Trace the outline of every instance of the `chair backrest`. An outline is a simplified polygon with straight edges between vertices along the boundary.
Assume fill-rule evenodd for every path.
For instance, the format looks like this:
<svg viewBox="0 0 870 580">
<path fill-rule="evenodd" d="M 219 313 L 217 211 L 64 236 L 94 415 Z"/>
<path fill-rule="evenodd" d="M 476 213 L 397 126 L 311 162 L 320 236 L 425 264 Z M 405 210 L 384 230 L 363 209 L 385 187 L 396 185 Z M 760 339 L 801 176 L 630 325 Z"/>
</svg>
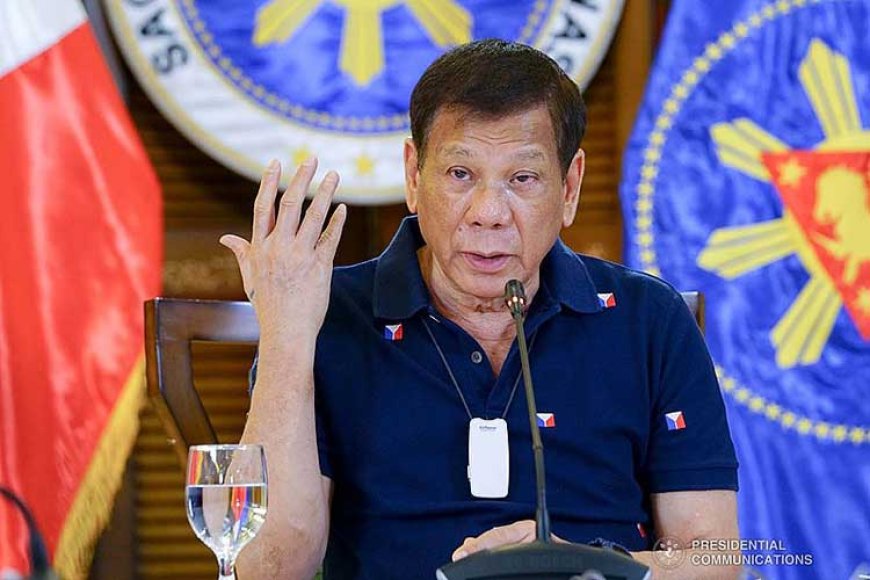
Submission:
<svg viewBox="0 0 870 580">
<path fill-rule="evenodd" d="M 687 291 L 680 293 L 682 297 L 695 319 L 700 329 L 703 333 L 705 329 L 705 308 L 704 295 L 699 291 Z"/>
<path fill-rule="evenodd" d="M 156 298 L 145 303 L 146 370 L 149 396 L 182 465 L 186 466 L 188 446 L 198 444 L 218 443 L 217 436 L 194 385 L 191 341 L 250 343 L 256 343 L 259 337 L 259 330 L 254 310 L 249 302 Z M 701 292 L 683 292 L 682 296 L 701 329 L 704 329 L 704 301 Z"/>
<path fill-rule="evenodd" d="M 156 298 L 145 303 L 146 372 L 149 397 L 183 466 L 186 465 L 188 446 L 198 444 L 217 443 L 217 436 L 194 385 L 191 341 L 257 343 L 259 336 L 259 329 L 253 308 L 249 302 Z"/>
</svg>

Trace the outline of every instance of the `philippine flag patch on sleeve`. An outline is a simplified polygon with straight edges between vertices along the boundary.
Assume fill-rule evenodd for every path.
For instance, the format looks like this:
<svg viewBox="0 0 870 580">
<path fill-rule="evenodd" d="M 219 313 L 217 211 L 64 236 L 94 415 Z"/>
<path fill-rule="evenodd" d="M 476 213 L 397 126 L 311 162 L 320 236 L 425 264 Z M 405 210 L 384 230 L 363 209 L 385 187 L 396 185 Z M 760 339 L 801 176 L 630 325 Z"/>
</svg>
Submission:
<svg viewBox="0 0 870 580">
<path fill-rule="evenodd" d="M 537 423 L 538 427 L 543 428 L 548 428 L 555 427 L 555 417 L 554 413 L 537 413 Z"/>
<path fill-rule="evenodd" d="M 679 430 L 686 428 L 686 422 L 682 411 L 673 411 L 665 414 L 667 425 L 668 431 Z"/>
</svg>

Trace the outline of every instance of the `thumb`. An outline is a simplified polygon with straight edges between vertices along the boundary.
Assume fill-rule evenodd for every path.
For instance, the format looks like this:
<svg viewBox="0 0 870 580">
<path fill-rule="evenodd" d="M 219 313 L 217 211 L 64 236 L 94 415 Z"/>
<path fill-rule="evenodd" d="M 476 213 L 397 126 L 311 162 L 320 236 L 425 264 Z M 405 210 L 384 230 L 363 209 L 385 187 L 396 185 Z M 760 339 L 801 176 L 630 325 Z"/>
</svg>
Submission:
<svg viewBox="0 0 870 580">
<path fill-rule="evenodd" d="M 238 236 L 230 234 L 225 234 L 219 239 L 219 243 L 232 251 L 237 259 L 240 263 L 249 247 L 250 243 Z"/>
<path fill-rule="evenodd" d="M 491 549 L 501 546 L 529 542 L 535 538 L 535 522 L 531 520 L 522 520 L 509 525 L 494 528 L 475 538 L 467 538 L 463 544 L 455 551 L 452 557 L 454 561 L 479 551 Z"/>
</svg>

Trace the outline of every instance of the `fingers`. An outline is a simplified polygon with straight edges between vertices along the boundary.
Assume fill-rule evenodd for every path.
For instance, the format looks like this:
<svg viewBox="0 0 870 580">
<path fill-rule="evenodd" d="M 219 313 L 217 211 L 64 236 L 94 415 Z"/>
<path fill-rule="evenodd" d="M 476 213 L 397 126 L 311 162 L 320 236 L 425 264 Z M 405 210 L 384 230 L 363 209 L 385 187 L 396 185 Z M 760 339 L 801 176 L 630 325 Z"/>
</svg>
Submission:
<svg viewBox="0 0 870 580">
<path fill-rule="evenodd" d="M 452 560 L 455 561 L 479 551 L 492 549 L 506 545 L 531 542 L 535 537 L 535 522 L 531 520 L 523 520 L 509 525 L 494 528 L 475 538 L 467 538 L 459 548 L 452 554 Z"/>
<path fill-rule="evenodd" d="M 219 239 L 219 243 L 231 250 L 234 254 L 240 265 L 243 258 L 249 247 L 249 243 L 241 237 L 234 235 L 228 234 L 223 236 Z"/>
<path fill-rule="evenodd" d="M 317 169 L 317 158 L 311 157 L 303 162 L 294 175 L 289 186 L 282 196 L 277 219 L 274 213 L 274 206 L 280 175 L 280 165 L 275 161 L 271 162 L 264 175 L 255 201 L 253 243 L 262 242 L 273 229 L 281 235 L 291 237 L 295 235 L 304 246 L 312 247 L 316 246 L 323 256 L 331 260 L 335 254 L 346 217 L 346 206 L 336 210 L 325 231 L 323 227 L 339 182 L 339 175 L 334 171 L 329 171 L 321 182 L 301 224 L 299 224 L 303 202 Z"/>
<path fill-rule="evenodd" d="M 306 247 L 313 247 L 320 237 L 334 194 L 338 187 L 339 177 L 335 171 L 329 171 L 325 176 L 307 210 L 297 234 L 299 241 Z"/>
<path fill-rule="evenodd" d="M 281 198 L 280 207 L 276 225 L 276 229 L 281 236 L 291 237 L 295 235 L 299 226 L 302 205 L 318 166 L 318 161 L 316 157 L 309 157 L 299 167 Z"/>
<path fill-rule="evenodd" d="M 261 243 L 271 231 L 275 223 L 275 215 L 274 206 L 281 173 L 281 167 L 277 160 L 273 159 L 268 165 L 261 179 L 260 186 L 254 204 L 254 214 L 252 232 L 252 243 Z"/>
<path fill-rule="evenodd" d="M 326 228 L 321 235 L 317 244 L 317 251 L 323 259 L 331 263 L 334 259 L 346 219 L 347 211 L 346 205 L 340 204 L 335 210 Z"/>
</svg>

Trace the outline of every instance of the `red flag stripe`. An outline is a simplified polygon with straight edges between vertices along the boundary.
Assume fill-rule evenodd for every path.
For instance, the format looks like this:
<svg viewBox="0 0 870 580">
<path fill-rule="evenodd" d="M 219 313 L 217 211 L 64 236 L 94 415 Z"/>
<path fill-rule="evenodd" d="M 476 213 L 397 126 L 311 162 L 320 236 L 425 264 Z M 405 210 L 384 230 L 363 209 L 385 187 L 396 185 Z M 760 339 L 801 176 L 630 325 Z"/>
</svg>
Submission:
<svg viewBox="0 0 870 580">
<path fill-rule="evenodd" d="M 0 373 L 0 481 L 21 493 L 32 508 L 52 552 L 117 401 L 142 350 L 142 301 L 158 293 L 161 255 L 161 206 L 159 185 L 88 26 L 80 25 L 34 56 L 34 49 L 18 51 L 25 62 L 0 77 L 0 160 Z M 22 567 L 21 523 L 5 506 L 0 506 L 0 567 Z M 94 506 L 96 513 L 111 506 Z"/>
</svg>

